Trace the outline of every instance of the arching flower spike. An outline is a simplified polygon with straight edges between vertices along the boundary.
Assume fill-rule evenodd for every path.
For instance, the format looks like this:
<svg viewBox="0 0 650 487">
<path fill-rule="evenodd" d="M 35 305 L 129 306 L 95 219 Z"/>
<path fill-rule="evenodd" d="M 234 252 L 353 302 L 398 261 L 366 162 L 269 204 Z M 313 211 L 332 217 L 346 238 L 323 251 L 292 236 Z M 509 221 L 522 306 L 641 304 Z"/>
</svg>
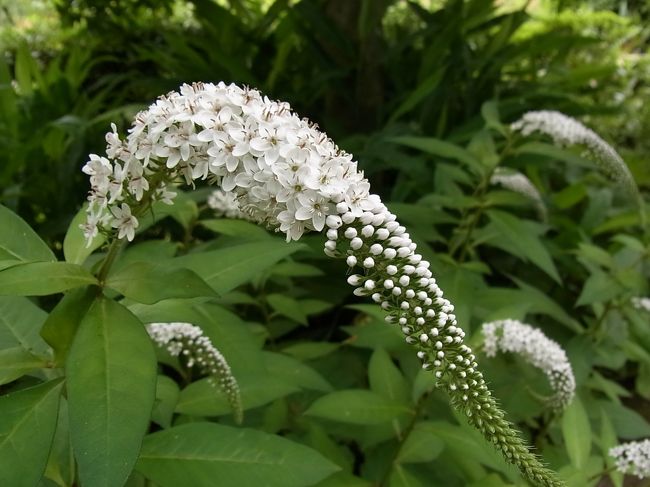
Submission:
<svg viewBox="0 0 650 487">
<path fill-rule="evenodd" d="M 542 486 L 559 486 L 563 483 L 531 453 L 515 429 L 505 418 L 487 387 L 470 348 L 463 343 L 464 332 L 458 325 L 451 303 L 446 299 L 408 234 L 377 196 L 370 193 L 370 186 L 354 160 L 313 124 L 292 112 L 288 104 L 269 100 L 255 90 L 234 85 L 197 83 L 163 96 L 147 110 L 138 115 L 125 140 L 120 139 L 115 130 L 107 136 L 109 159 L 93 155 L 84 170 L 92 177 L 88 220 L 84 228 L 89 238 L 98 231 L 118 233 L 118 238 L 132 238 L 131 228 L 152 202 L 158 200 L 172 202 L 174 195 L 169 186 L 180 180 L 190 184 L 197 179 L 207 179 L 234 195 L 241 209 L 255 221 L 286 234 L 287 240 L 298 240 L 305 231 L 326 229 L 325 254 L 343 258 L 356 272 L 347 279 L 355 288 L 355 295 L 370 295 L 387 312 L 387 321 L 399 326 L 425 368 L 433 371 L 437 384 L 448 392 L 453 406 L 463 412 L 471 423 L 535 484 Z M 135 221 L 123 222 L 124 205 L 128 206 Z"/>
<path fill-rule="evenodd" d="M 149 323 L 146 328 L 153 341 L 159 346 L 166 349 L 173 357 L 183 357 L 186 366 L 190 368 L 197 367 L 201 373 L 209 376 L 211 383 L 225 394 L 232 409 L 236 422 L 241 424 L 243 413 L 239 386 L 225 358 L 214 346 L 211 341 L 198 326 L 189 323 L 171 322 L 169 323 Z"/>
<path fill-rule="evenodd" d="M 571 365 L 564 351 L 558 343 L 546 337 L 541 330 L 515 320 L 503 320 L 483 324 L 482 329 L 484 337 L 484 349 L 487 357 L 494 357 L 498 352 L 518 354 L 531 364 L 545 373 L 555 394 L 549 399 L 549 406 L 560 411 L 570 404 L 575 394 L 576 383 Z"/>
</svg>

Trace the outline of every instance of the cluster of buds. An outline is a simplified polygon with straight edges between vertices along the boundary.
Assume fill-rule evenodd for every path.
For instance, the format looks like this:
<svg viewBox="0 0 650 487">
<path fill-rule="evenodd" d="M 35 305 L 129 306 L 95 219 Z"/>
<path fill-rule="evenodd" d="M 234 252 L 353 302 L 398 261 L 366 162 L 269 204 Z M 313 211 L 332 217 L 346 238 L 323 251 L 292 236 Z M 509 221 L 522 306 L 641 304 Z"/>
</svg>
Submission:
<svg viewBox="0 0 650 487">
<path fill-rule="evenodd" d="M 515 320 L 508 319 L 483 324 L 482 329 L 484 337 L 484 349 L 487 357 L 494 357 L 498 352 L 518 354 L 526 361 L 546 374 L 554 394 L 549 399 L 549 406 L 557 410 L 562 410 L 569 405 L 575 394 L 576 383 L 572 368 L 565 352 L 558 343 L 546 337 L 541 330 Z"/>
<path fill-rule="evenodd" d="M 350 269 L 348 283 L 354 287 L 354 295 L 368 296 L 385 310 L 387 322 L 401 330 L 407 343 L 412 346 L 424 369 L 432 371 L 436 379 L 436 385 L 446 390 L 454 407 L 463 412 L 474 426 L 503 453 L 507 460 L 518 466 L 527 477 L 539 485 L 552 486 L 561 485 L 550 471 L 543 467 L 534 455 L 530 453 L 512 425 L 504 419 L 504 415 L 489 391 L 471 348 L 464 343 L 465 334 L 454 315 L 454 307 L 444 296 L 429 268 L 430 264 L 416 252 L 417 247 L 404 227 L 397 222 L 396 217 L 382 203 L 373 205 L 373 210 L 356 215 L 343 205 L 337 205 L 338 215 L 327 216 L 326 224 L 328 228 L 324 251 L 328 256 L 344 258 Z"/>
<path fill-rule="evenodd" d="M 203 374 L 209 376 L 209 381 L 223 392 L 232 408 L 235 419 L 238 423 L 242 421 L 243 415 L 239 386 L 225 358 L 214 346 L 209 338 L 203 334 L 202 329 L 189 323 L 172 322 L 168 323 L 149 323 L 146 328 L 153 341 L 160 347 L 165 349 L 172 356 L 181 358 L 188 368 L 196 368 Z"/>
<path fill-rule="evenodd" d="M 642 479 L 650 476 L 650 439 L 645 440 L 625 443 L 609 449 L 609 455 L 614 458 L 617 470 L 622 473 L 633 475 Z"/>
</svg>

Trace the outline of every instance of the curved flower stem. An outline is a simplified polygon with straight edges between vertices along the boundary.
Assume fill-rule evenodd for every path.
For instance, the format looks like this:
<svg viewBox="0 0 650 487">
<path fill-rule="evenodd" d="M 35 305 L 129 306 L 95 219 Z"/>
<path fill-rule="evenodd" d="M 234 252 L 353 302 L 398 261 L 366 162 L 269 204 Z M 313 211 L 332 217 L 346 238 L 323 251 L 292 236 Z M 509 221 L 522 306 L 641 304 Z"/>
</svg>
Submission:
<svg viewBox="0 0 650 487">
<path fill-rule="evenodd" d="M 106 256 L 103 261 L 102 265 L 99 270 L 97 276 L 99 282 L 101 287 L 103 287 L 106 278 L 113 264 L 125 242 L 124 240 L 119 239 L 115 238 L 111 244 L 108 251 Z"/>
</svg>

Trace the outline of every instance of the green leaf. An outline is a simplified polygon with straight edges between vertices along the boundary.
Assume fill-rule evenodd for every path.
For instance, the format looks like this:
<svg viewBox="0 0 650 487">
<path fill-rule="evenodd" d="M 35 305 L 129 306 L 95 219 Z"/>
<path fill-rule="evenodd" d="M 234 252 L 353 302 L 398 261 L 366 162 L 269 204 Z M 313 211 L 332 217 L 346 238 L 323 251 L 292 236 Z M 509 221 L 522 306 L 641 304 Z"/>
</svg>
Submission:
<svg viewBox="0 0 650 487">
<path fill-rule="evenodd" d="M 490 100 L 483 103 L 481 107 L 481 113 L 482 117 L 486 123 L 486 126 L 493 129 L 497 131 L 503 135 L 507 135 L 507 131 L 501 122 L 499 113 L 498 108 L 498 103 L 494 100 Z"/>
<path fill-rule="evenodd" d="M 420 463 L 429 462 L 435 460 L 444 449 L 445 443 L 436 434 L 437 430 L 435 424 L 430 422 L 418 422 L 402 445 L 397 456 L 397 460 L 402 463 Z"/>
<path fill-rule="evenodd" d="M 310 342 L 302 341 L 289 346 L 282 349 L 282 352 L 292 356 L 300 360 L 310 360 L 325 356 L 340 348 L 340 344 L 328 342 Z"/>
<path fill-rule="evenodd" d="M 580 306 L 587 305 L 599 302 L 606 302 L 617 296 L 624 291 L 623 287 L 614 279 L 610 275 L 598 270 L 594 270 L 590 277 L 586 280 L 580 295 L 576 302 L 576 306 Z"/>
<path fill-rule="evenodd" d="M 394 143 L 417 149 L 428 154 L 449 159 L 453 159 L 463 163 L 469 167 L 476 169 L 482 166 L 475 156 L 465 149 L 459 146 L 443 140 L 430 137 L 401 136 L 389 138 L 388 141 Z"/>
<path fill-rule="evenodd" d="M 44 367 L 46 363 L 44 359 L 37 357 L 20 347 L 0 350 L 0 385 L 8 383 L 35 369 Z"/>
<path fill-rule="evenodd" d="M 184 267 L 192 270 L 205 280 L 215 291 L 221 295 L 248 281 L 283 258 L 305 247 L 300 244 L 290 244 L 276 239 L 262 242 L 247 243 L 207 252 L 191 254 L 176 258 L 171 261 L 175 267 Z"/>
<path fill-rule="evenodd" d="M 302 487 L 316 483 L 337 471 L 338 467 L 313 450 L 280 437 L 255 430 L 234 428 L 213 423 L 190 423 L 149 435 L 145 440 L 137 466 L 138 470 L 161 487 L 177 487 L 183 485 L 195 487 L 211 487 L 217 485 L 229 485 L 277 487 Z"/>
<path fill-rule="evenodd" d="M 0 295 L 39 296 L 54 294 L 83 286 L 98 284 L 96 278 L 88 271 L 79 265 L 62 262 L 33 262 L 19 265 L 0 271 Z"/>
<path fill-rule="evenodd" d="M 188 229 L 198 217 L 198 208 L 196 202 L 192 200 L 189 195 L 178 188 L 173 188 L 177 194 L 172 205 L 166 204 L 159 200 L 153 204 L 148 212 L 139 219 L 140 223 L 138 228 L 137 233 L 143 232 L 157 222 L 162 220 L 167 217 L 171 217 L 186 229 Z"/>
<path fill-rule="evenodd" d="M 406 405 L 410 404 L 410 389 L 408 384 L 401 372 L 393 362 L 390 356 L 385 350 L 378 348 L 373 353 L 370 359 L 368 371 L 369 381 L 371 390 L 390 400 Z"/>
<path fill-rule="evenodd" d="M 81 321 L 97 295 L 96 289 L 88 287 L 74 290 L 67 293 L 50 313 L 45 322 L 41 330 L 41 335 L 46 342 L 52 347 L 55 353 L 55 362 L 59 365 L 63 365 L 73 341 L 75 335 Z"/>
<path fill-rule="evenodd" d="M 95 236 L 91 241 L 89 246 L 80 226 L 86 221 L 87 215 L 87 204 L 84 205 L 75 216 L 71 222 L 64 238 L 63 249 L 65 261 L 74 264 L 83 264 L 89 255 L 106 241 L 106 237 L 100 233 Z"/>
<path fill-rule="evenodd" d="M 577 470 L 585 467 L 591 450 L 592 434 L 589 419 L 580 399 L 576 396 L 572 402 L 565 410 L 562 417 L 561 426 L 567 452 L 572 464 Z"/>
<path fill-rule="evenodd" d="M 0 456 L 3 465 L 0 469 L 0 485 L 15 487 L 32 487 L 38 484 L 46 465 L 57 422 L 57 415 L 62 384 L 62 380 L 54 380 L 32 387 L 0 396 Z"/>
<path fill-rule="evenodd" d="M 410 92 L 407 97 L 392 114 L 389 121 L 393 122 L 401 116 L 414 108 L 419 104 L 434 91 L 441 81 L 446 71 L 446 70 L 442 68 L 437 70 L 432 74 L 426 78 L 418 85 L 416 89 Z"/>
<path fill-rule="evenodd" d="M 128 477 L 137 459 L 142 440 L 147 430 L 155 396 L 156 372 L 156 360 L 150 339 L 141 322 L 125 308 L 111 300 L 100 296 L 90 308 L 80 325 L 68 356 L 66 366 L 71 438 L 79 468 L 80 479 L 83 485 L 111 487 L 121 487 Z"/>
<path fill-rule="evenodd" d="M 0 260 L 41 261 L 56 261 L 56 257 L 46 244 L 38 236 L 29 226 L 24 220 L 4 206 L 0 204 L 0 228 L 3 230 L 0 233 Z"/>
<path fill-rule="evenodd" d="M 622 487 L 623 483 L 623 474 L 615 469 L 615 460 L 609 456 L 609 450 L 619 444 L 616 434 L 610 420 L 604 410 L 601 410 L 601 430 L 600 443 L 602 454 L 609 472 L 609 476 L 616 487 Z"/>
<path fill-rule="evenodd" d="M 159 375 L 157 379 L 156 392 L 156 396 L 154 406 L 152 413 L 152 420 L 164 428 L 170 428 L 175 408 L 180 394 L 179 388 L 175 381 L 164 375 Z"/>
<path fill-rule="evenodd" d="M 372 391 L 360 389 L 352 389 L 333 392 L 317 399 L 304 414 L 340 422 L 361 425 L 373 425 L 388 422 L 402 414 L 410 412 L 409 408 L 399 403 L 390 400 Z"/>
<path fill-rule="evenodd" d="M 282 380 L 288 384 L 294 385 L 300 388 L 328 392 L 332 390 L 332 386 L 319 374 L 313 369 L 290 356 L 278 353 L 264 351 L 262 352 L 267 371 L 274 377 Z"/>
<path fill-rule="evenodd" d="M 553 261 L 548 251 L 537 235 L 538 232 L 530 231 L 536 228 L 540 228 L 538 224 L 520 219 L 508 213 L 495 210 L 487 211 L 492 224 L 496 227 L 498 238 L 506 240 L 519 257 L 525 260 L 529 260 L 545 272 L 557 282 L 561 284 L 561 279 Z M 499 241 L 490 241 L 490 245 L 499 246 Z"/>
<path fill-rule="evenodd" d="M 627 440 L 636 440 L 650 436 L 650 425 L 646 419 L 637 412 L 620 404 L 609 401 L 598 401 L 599 406 L 603 409 L 610 419 L 618 437 Z"/>
<path fill-rule="evenodd" d="M 280 294 L 270 294 L 266 297 L 268 303 L 274 311 L 281 315 L 285 316 L 301 324 L 306 326 L 308 325 L 307 316 L 301 308 L 300 303 L 292 297 Z"/>
<path fill-rule="evenodd" d="M 25 297 L 13 296 L 6 297 L 2 296 L 0 299 L 0 349 L 10 348 L 19 346 L 26 350 L 31 351 L 37 354 L 41 355 L 45 354 L 48 348 L 46 344 L 39 335 L 39 331 L 48 315 L 31 301 Z"/>
<path fill-rule="evenodd" d="M 550 159 L 559 160 L 569 164 L 574 164 L 583 167 L 593 167 L 593 164 L 587 159 L 581 157 L 567 150 L 552 144 L 541 142 L 529 142 L 522 145 L 515 150 L 515 154 L 529 154 L 538 155 L 550 158 Z"/>
<path fill-rule="evenodd" d="M 258 240 L 266 238 L 271 238 L 271 235 L 263 228 L 256 224 L 244 220 L 230 219 L 213 219 L 209 220 L 201 220 L 199 223 L 208 229 L 216 233 L 229 236 Z"/>
<path fill-rule="evenodd" d="M 188 269 L 171 269 L 163 265 L 157 265 L 147 262 L 135 262 L 107 277 L 106 285 L 122 294 L 128 298 L 146 304 L 152 304 L 165 299 L 175 298 L 216 297 L 214 290 L 209 286 L 194 272 Z"/>
<path fill-rule="evenodd" d="M 242 406 L 244 411 L 267 404 L 279 398 L 284 397 L 300 390 L 296 384 L 287 383 L 284 379 L 276 377 L 270 373 L 266 373 L 262 370 L 250 371 L 234 375 L 240 388 Z M 218 416 L 231 414 L 232 409 L 225 394 L 206 378 L 194 382 L 181 391 L 176 409 L 177 413 L 199 416 Z"/>
<path fill-rule="evenodd" d="M 405 467 L 403 465 L 397 464 L 392 469 L 388 484 L 389 487 L 424 487 L 421 481 Z"/>
</svg>

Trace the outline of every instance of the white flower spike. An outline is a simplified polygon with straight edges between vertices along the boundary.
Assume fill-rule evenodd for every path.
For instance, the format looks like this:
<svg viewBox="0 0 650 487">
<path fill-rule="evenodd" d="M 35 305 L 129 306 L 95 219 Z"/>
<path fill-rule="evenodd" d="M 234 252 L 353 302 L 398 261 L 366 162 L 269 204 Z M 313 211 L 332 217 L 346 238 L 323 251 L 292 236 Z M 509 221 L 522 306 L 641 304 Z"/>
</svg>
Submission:
<svg viewBox="0 0 650 487">
<path fill-rule="evenodd" d="M 650 477 L 650 439 L 644 439 L 646 440 L 625 443 L 609 449 L 609 455 L 615 459 L 617 469 L 620 473 L 633 475 L 642 479 Z"/>
<path fill-rule="evenodd" d="M 537 131 L 550 136 L 556 144 L 562 146 L 581 145 L 586 147 L 595 161 L 604 172 L 615 181 L 626 185 L 635 197 L 639 200 L 638 188 L 626 164 L 616 150 L 596 133 L 577 120 L 557 111 L 543 110 L 526 112 L 519 120 L 511 124 L 510 129 L 520 132 L 526 137 Z"/>
<path fill-rule="evenodd" d="M 484 337 L 484 349 L 487 357 L 494 357 L 498 352 L 518 354 L 531 364 L 545 373 L 555 394 L 549 400 L 550 406 L 556 409 L 562 410 L 571 402 L 575 394 L 575 380 L 572 368 L 565 352 L 558 343 L 546 337 L 541 330 L 515 320 L 503 320 L 483 324 L 482 329 Z"/>
<path fill-rule="evenodd" d="M 464 413 L 469 421 L 536 485 L 551 487 L 564 485 L 528 449 L 518 433 L 506 419 L 487 387 L 470 348 L 463 343 L 465 334 L 456 321 L 454 308 L 437 285 L 427 261 L 415 252 L 417 246 L 378 196 L 370 193 L 370 186 L 354 160 L 313 124 L 292 112 L 288 104 L 269 100 L 256 90 L 233 85 L 195 83 L 162 97 L 148 109 L 138 115 L 125 140 L 113 132 L 108 137 L 110 162 L 94 154 L 83 170 L 92 177 L 88 221 L 84 228 L 89 238 L 97 230 L 107 232 L 117 227 L 119 237 L 131 238 L 130 227 L 114 216 L 117 203 L 132 206 L 131 215 L 136 219 L 155 200 L 171 201 L 174 197 L 167 188 L 177 182 L 206 178 L 234 196 L 239 206 L 252 220 L 286 234 L 287 240 L 298 240 L 306 230 L 326 231 L 328 239 L 323 250 L 328 256 L 345 258 L 353 273 L 348 279 L 355 295 L 372 297 L 388 313 L 389 322 L 398 325 L 425 368 L 433 371 L 437 385 L 446 390 L 453 406 Z M 130 183 L 136 177 L 147 177 L 148 189 L 137 194 Z M 114 167 L 119 167 L 119 177 L 114 176 Z"/>
<path fill-rule="evenodd" d="M 497 167 L 490 179 L 491 185 L 499 185 L 508 190 L 522 195 L 532 201 L 541 220 L 545 222 L 547 215 L 547 210 L 541 195 L 537 189 L 525 175 L 517 171 Z"/>
<path fill-rule="evenodd" d="M 241 423 L 243 415 L 239 386 L 225 358 L 214 346 L 210 340 L 199 327 L 189 323 L 175 322 L 168 323 L 151 323 L 146 326 L 147 331 L 155 343 L 159 346 L 166 349 L 172 356 L 183 357 L 186 366 L 190 368 L 197 367 L 201 373 L 209 375 L 211 383 L 222 390 L 230 403 L 236 422 Z"/>
</svg>

